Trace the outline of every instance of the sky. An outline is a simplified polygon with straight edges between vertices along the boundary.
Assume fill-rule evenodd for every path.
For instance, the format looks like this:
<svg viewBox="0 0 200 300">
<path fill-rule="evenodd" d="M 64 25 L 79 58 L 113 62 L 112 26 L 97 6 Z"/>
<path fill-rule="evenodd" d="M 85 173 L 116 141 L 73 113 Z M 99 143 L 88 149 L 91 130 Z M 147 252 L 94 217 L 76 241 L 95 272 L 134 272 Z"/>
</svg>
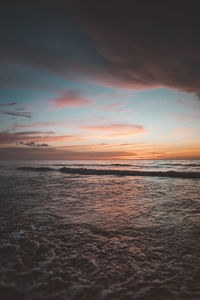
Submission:
<svg viewBox="0 0 200 300">
<path fill-rule="evenodd" d="M 178 1 L 95 1 L 66 1 L 62 0 L 52 1 L 8 1 L 2 2 L 0 16 L 0 159 L 7 160 L 62 159 L 200 159 L 200 21 L 197 0 L 186 3 Z"/>
</svg>

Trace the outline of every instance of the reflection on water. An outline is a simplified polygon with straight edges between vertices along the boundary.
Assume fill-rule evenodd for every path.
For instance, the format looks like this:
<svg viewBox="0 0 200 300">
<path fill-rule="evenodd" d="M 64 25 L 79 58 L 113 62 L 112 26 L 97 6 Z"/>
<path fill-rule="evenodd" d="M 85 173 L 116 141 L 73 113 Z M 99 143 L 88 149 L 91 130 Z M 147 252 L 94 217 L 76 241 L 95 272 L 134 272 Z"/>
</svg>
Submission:
<svg viewBox="0 0 200 300">
<path fill-rule="evenodd" d="M 72 178 L 68 176 L 65 177 L 57 176 L 58 191 L 54 185 L 51 193 L 55 193 L 49 207 L 56 213 L 63 217 L 65 223 L 95 223 L 96 225 L 110 228 L 123 227 L 123 226 L 140 224 L 141 227 L 152 226 L 170 226 L 184 222 L 184 218 L 188 215 L 194 214 L 192 207 L 199 204 L 199 190 L 200 182 L 189 180 L 174 179 L 168 180 L 169 179 L 127 178 L 129 177 L 119 178 L 112 176 L 93 177 L 79 176 Z M 69 192 L 73 189 L 73 195 Z"/>
<path fill-rule="evenodd" d="M 0 259 L 0 293 L 9 299 L 133 299 L 170 299 L 200 299 L 200 258 L 199 254 L 200 246 L 199 230 L 200 226 L 199 212 L 200 206 L 200 180 L 141 177 L 89 176 L 72 175 L 56 173 L 40 173 L 14 171 L 10 170 L 1 175 L 0 188 L 1 192 L 0 211 L 1 230 Z"/>
</svg>

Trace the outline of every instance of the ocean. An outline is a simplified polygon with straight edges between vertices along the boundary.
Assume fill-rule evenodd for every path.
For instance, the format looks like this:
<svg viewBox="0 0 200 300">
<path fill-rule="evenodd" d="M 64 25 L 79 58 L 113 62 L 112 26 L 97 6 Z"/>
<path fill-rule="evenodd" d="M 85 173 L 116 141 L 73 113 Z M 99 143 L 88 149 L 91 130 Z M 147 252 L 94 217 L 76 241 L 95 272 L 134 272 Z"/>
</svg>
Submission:
<svg viewBox="0 0 200 300">
<path fill-rule="evenodd" d="M 200 299 L 200 160 L 129 160 L 97 161 L 21 161 L 0 162 L 0 300 L 28 299 L 49 299 L 53 300 L 75 299 L 82 300 L 133 299 L 144 300 Z"/>
</svg>

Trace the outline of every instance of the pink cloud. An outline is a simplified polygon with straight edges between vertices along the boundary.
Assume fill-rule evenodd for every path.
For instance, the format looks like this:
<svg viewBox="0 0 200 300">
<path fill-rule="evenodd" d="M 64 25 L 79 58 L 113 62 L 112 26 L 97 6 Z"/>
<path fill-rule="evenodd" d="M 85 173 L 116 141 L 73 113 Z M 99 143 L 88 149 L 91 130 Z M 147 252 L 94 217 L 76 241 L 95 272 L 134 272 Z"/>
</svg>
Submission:
<svg viewBox="0 0 200 300">
<path fill-rule="evenodd" d="M 193 128 L 179 128 L 181 129 L 174 130 L 173 134 L 174 132 L 174 136 L 175 135 L 179 137 L 183 137 L 187 136 L 192 129 Z"/>
<path fill-rule="evenodd" d="M 68 107 L 80 107 L 87 106 L 93 103 L 92 100 L 84 98 L 81 97 L 79 92 L 77 91 L 66 91 L 64 92 L 63 92 L 62 96 L 59 97 L 52 100 L 51 101 L 52 105 L 53 103 L 53 110 L 56 110 Z"/>
<path fill-rule="evenodd" d="M 103 106 L 103 111 L 110 112 L 122 112 L 124 109 L 120 106 L 123 105 L 119 102 L 115 103 L 114 103 Z"/>
<path fill-rule="evenodd" d="M 200 119 L 200 113 L 199 115 L 197 111 L 197 113 L 193 113 L 187 112 L 188 113 L 184 113 L 180 114 L 176 117 L 171 120 L 174 120 L 180 122 L 188 122 L 192 120 L 196 120 Z"/>
</svg>

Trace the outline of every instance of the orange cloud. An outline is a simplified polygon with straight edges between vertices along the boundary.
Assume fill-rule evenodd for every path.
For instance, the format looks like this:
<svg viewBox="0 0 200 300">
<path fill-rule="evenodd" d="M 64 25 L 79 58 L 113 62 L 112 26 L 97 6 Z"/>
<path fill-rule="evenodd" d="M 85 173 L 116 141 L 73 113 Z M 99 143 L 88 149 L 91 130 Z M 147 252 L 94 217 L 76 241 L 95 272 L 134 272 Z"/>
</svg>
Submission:
<svg viewBox="0 0 200 300">
<path fill-rule="evenodd" d="M 129 136 L 133 136 L 141 134 L 147 133 L 147 132 L 142 125 L 124 124 L 113 124 L 109 125 L 105 125 L 87 126 L 81 128 L 85 130 L 99 132 L 101 135 L 103 132 L 103 136 L 107 138 L 121 138 Z"/>
<path fill-rule="evenodd" d="M 8 159 L 13 160 L 27 160 L 40 159 L 44 159 L 51 160 L 49 159 L 57 160 L 55 159 L 62 160 L 69 159 L 76 160 L 76 159 L 80 160 L 84 159 L 88 160 L 93 159 L 119 159 L 126 158 L 128 154 L 134 156 L 134 153 L 130 152 L 120 151 L 84 151 L 86 152 L 80 151 L 74 151 L 62 149 L 50 148 L 41 148 L 37 147 L 29 148 L 11 147 L 7 147 L 5 148 L 0 148 L 0 155 L 1 159 L 6 160 Z"/>
<path fill-rule="evenodd" d="M 87 138 L 83 138 L 75 135 L 63 135 L 61 136 L 46 136 L 43 138 L 39 137 L 39 140 L 35 139 L 35 141 L 40 142 L 57 142 L 74 141 L 85 141 L 86 139 Z"/>
<path fill-rule="evenodd" d="M 107 149 L 112 150 L 128 148 L 130 150 L 134 149 L 135 148 L 139 148 L 143 149 L 144 148 L 148 148 L 152 146 L 146 143 L 130 143 L 122 144 L 116 143 L 118 144 L 99 143 L 101 144 L 94 144 L 78 145 L 74 145 L 60 146 L 59 149 L 80 149 L 82 150 L 87 149 L 94 150 L 95 148 L 102 149 Z M 155 146 L 154 147 L 155 149 Z"/>
<path fill-rule="evenodd" d="M 48 132 L 42 131 L 29 131 L 25 132 L 18 132 L 14 133 L 4 132 L 0 132 L 0 145 L 5 145 L 27 141 L 25 142 L 59 142 L 72 141 L 74 142 L 79 141 L 84 141 L 87 139 L 80 137 L 82 136 L 74 135 L 61 135 L 63 136 L 54 135 L 55 133 L 51 131 L 46 131 Z"/>
<path fill-rule="evenodd" d="M 4 147 L 0 148 L 0 159 L 56 159 L 60 160 L 69 159 L 88 159 L 86 160 L 95 159 L 163 159 L 200 159 L 200 151 L 199 144 L 197 144 L 192 147 L 188 147 L 168 145 L 154 145 L 142 143 L 124 144 L 115 144 L 111 145 L 103 143 L 99 144 L 79 145 L 72 145 L 57 147 L 42 147 L 45 146 L 41 144 L 37 145 L 34 141 L 23 144 L 31 147 L 25 149 L 21 143 L 20 147 Z M 55 137 L 58 139 L 60 137 Z"/>
<path fill-rule="evenodd" d="M 120 157 L 118 156 L 119 159 L 160 159 L 164 157 L 167 153 L 165 148 L 163 149 L 162 150 L 163 146 L 157 145 L 153 145 L 145 143 L 135 143 L 121 144 L 117 143 L 115 144 L 99 143 L 101 144 L 75 145 L 62 146 L 56 149 L 62 150 L 73 151 L 75 156 L 76 152 L 81 153 L 97 153 L 97 158 L 99 154 L 100 153 L 108 153 L 108 152 L 113 154 L 113 158 L 120 153 Z M 92 158 L 94 154 L 92 154 Z"/>
<path fill-rule="evenodd" d="M 100 143 L 102 144 L 96 144 L 80 145 L 72 145 L 62 146 L 58 148 L 61 149 L 75 149 L 73 150 L 78 149 L 78 150 L 82 149 L 80 150 L 88 149 L 92 150 L 96 148 L 100 148 L 105 149 L 103 148 L 114 147 L 110 145 L 105 143 Z"/>
</svg>

